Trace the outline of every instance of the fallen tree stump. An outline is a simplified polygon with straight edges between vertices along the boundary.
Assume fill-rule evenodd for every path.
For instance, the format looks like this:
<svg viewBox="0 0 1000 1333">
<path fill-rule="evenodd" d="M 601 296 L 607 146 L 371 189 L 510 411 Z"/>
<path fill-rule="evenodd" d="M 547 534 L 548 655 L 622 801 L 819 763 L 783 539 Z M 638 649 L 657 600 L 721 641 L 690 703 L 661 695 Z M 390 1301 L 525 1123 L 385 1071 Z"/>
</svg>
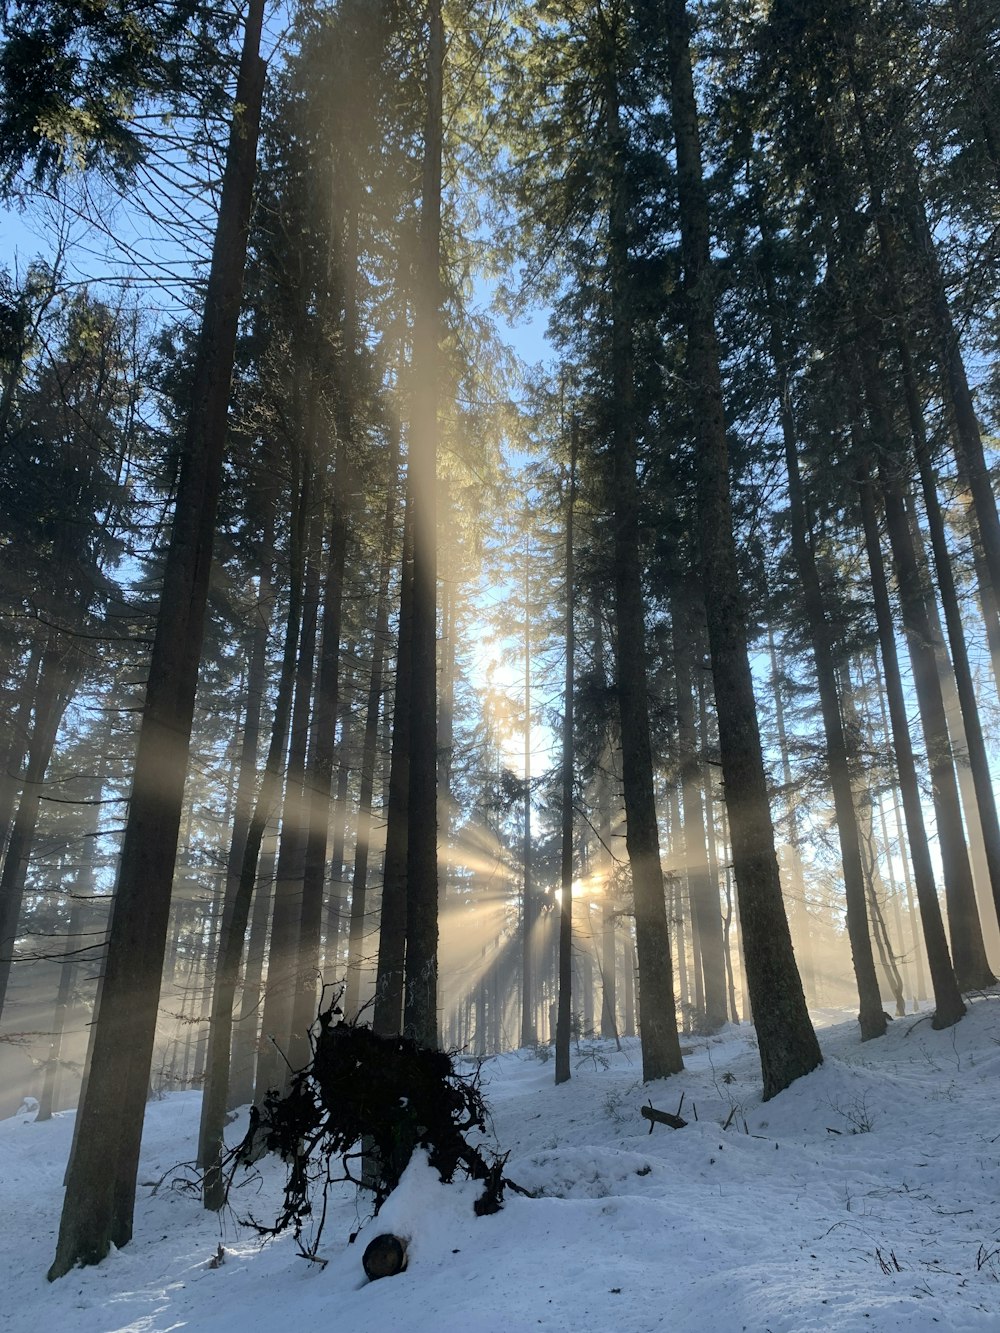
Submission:
<svg viewBox="0 0 1000 1333">
<path fill-rule="evenodd" d="M 678 1115 L 663 1111 L 653 1107 L 651 1102 L 640 1109 L 641 1116 L 650 1122 L 650 1134 L 653 1130 L 654 1123 L 662 1123 L 676 1130 L 685 1127 L 689 1123 Z"/>
<path fill-rule="evenodd" d="M 404 1270 L 407 1264 L 406 1241 L 390 1233 L 383 1233 L 373 1239 L 366 1248 L 363 1257 L 363 1267 L 368 1278 L 373 1281 L 384 1277 L 396 1275 Z"/>
</svg>

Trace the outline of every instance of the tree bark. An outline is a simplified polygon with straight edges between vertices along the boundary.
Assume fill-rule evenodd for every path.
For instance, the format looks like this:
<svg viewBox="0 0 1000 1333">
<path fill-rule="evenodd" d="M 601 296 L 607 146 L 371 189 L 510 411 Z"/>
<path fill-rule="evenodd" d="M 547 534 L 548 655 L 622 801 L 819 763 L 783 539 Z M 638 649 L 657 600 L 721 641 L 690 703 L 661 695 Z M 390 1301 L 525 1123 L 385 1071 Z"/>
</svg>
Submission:
<svg viewBox="0 0 1000 1333">
<path fill-rule="evenodd" d="M 762 266 L 768 310 L 770 349 L 778 381 L 779 414 L 785 455 L 793 554 L 802 590 L 822 714 L 828 775 L 832 791 L 844 879 L 848 933 L 860 1004 L 859 1020 L 863 1041 L 885 1034 L 886 1024 L 875 969 L 866 903 L 865 878 L 855 803 L 853 798 L 846 739 L 836 678 L 836 647 L 808 529 L 806 499 L 800 471 L 788 368 L 788 357 L 778 322 L 779 317 L 770 254 L 770 230 L 762 223 L 766 254 Z"/>
<path fill-rule="evenodd" d="M 609 770 L 611 765 L 612 742 L 605 728 L 600 738 L 596 779 L 599 847 L 597 853 L 602 891 L 602 943 L 601 966 L 602 1000 L 601 1037 L 619 1039 L 617 1012 L 618 969 L 617 964 L 618 949 L 613 879 L 614 859 L 611 852 L 612 822 Z M 604 630 L 600 589 L 595 583 L 592 593 L 593 659 L 593 673 L 596 688 L 603 693 L 607 690 Z"/>
<path fill-rule="evenodd" d="M 0 875 L 0 1014 L 5 1007 L 22 904 L 38 819 L 43 779 L 54 749 L 58 729 L 80 673 L 79 657 L 74 647 L 65 645 L 56 631 L 52 631 L 42 657 L 34 699 L 33 720 L 28 744 L 25 776 Z"/>
<path fill-rule="evenodd" d="M 332 808 L 330 862 L 329 869 L 330 891 L 327 909 L 324 967 L 333 969 L 336 975 L 348 975 L 352 965 L 349 947 L 344 950 L 344 973 L 338 973 L 340 954 L 340 937 L 343 930 L 347 897 L 346 863 L 345 858 L 353 736 L 353 712 L 349 700 L 352 690 L 346 681 L 342 692 L 344 699 L 339 716 L 340 754 L 335 795 Z M 352 655 L 350 648 L 344 656 L 349 660 Z"/>
<path fill-rule="evenodd" d="M 53 1033 L 45 1066 L 36 1123 L 50 1119 L 56 1107 L 63 1038 L 77 971 L 79 950 L 74 947 L 87 914 L 84 909 L 93 893 L 97 835 L 100 819 L 100 804 L 104 786 L 103 774 L 92 781 L 93 798 L 92 813 L 83 837 L 84 844 L 78 870 L 74 877 L 66 948 L 61 962 L 53 1021 Z"/>
<path fill-rule="evenodd" d="M 881 491 L 918 704 L 925 736 L 944 872 L 953 962 L 961 991 L 991 986 L 995 979 L 988 967 L 963 829 L 960 804 L 930 626 L 924 602 L 925 597 L 899 479 L 884 463 L 880 464 Z"/>
<path fill-rule="evenodd" d="M 273 1087 L 285 1091 L 292 1072 L 290 1048 L 302 901 L 308 815 L 305 783 L 317 637 L 321 546 L 319 514 L 310 519 L 309 553 L 304 574 L 303 611 L 300 627 L 285 784 L 271 920 L 271 930 L 262 1018 L 262 1039 L 258 1055 L 254 1099 L 258 1104 Z"/>
<path fill-rule="evenodd" d="M 952 317 L 940 263 L 920 190 L 916 164 L 910 150 L 905 150 L 903 166 L 906 180 L 905 213 L 913 242 L 923 261 L 943 386 L 953 411 L 958 448 L 971 493 L 974 511 L 994 595 L 1000 594 L 1000 520 L 992 481 L 986 461 L 979 424 L 967 377 L 959 336 Z"/>
<path fill-rule="evenodd" d="M 616 632 L 614 646 L 616 687 L 621 735 L 623 788 L 626 824 L 626 844 L 631 868 L 641 1000 L 640 1028 L 644 1081 L 660 1078 L 683 1069 L 677 1027 L 670 948 L 654 793 L 648 702 L 646 631 L 639 544 L 640 536 L 631 321 L 628 263 L 628 211 L 624 133 L 620 111 L 615 52 L 609 55 L 605 98 L 612 178 L 609 224 L 609 273 L 611 289 L 613 572 Z"/>
<path fill-rule="evenodd" d="M 772 628 L 768 626 L 768 644 L 775 709 L 776 728 L 780 753 L 788 823 L 788 848 L 792 863 L 789 869 L 791 883 L 793 939 L 796 947 L 796 957 L 807 1001 L 811 995 L 815 1004 L 815 980 L 812 962 L 809 917 L 796 801 L 797 795 L 794 790 L 781 685 L 782 675 L 779 655 Z"/>
<path fill-rule="evenodd" d="M 426 117 L 420 233 L 419 288 L 415 308 L 414 351 L 414 407 L 411 421 L 410 460 L 414 514 L 410 719 L 410 775 L 408 805 L 404 1031 L 428 1048 L 438 1045 L 437 1016 L 438 876 L 437 853 L 437 807 L 436 474 L 440 367 L 439 352 L 441 318 L 441 223 L 442 101 L 445 40 L 440 0 L 427 0 L 429 38 L 426 71 Z"/>
<path fill-rule="evenodd" d="M 32 711 L 36 693 L 43 650 L 43 636 L 35 635 L 32 640 L 25 669 L 17 694 L 17 706 L 12 711 L 4 758 L 0 770 L 0 855 L 5 851 L 9 837 L 16 794 L 21 781 L 21 769 L 27 747 Z"/>
<path fill-rule="evenodd" d="M 221 1207 L 221 1183 L 212 1171 L 221 1151 L 224 1114 L 228 1099 L 233 1006 L 253 884 L 251 875 L 245 888 L 242 873 L 255 807 L 254 790 L 267 666 L 267 641 L 274 601 L 272 578 L 273 502 L 267 516 L 255 621 L 247 650 L 248 658 L 246 703 L 232 832 L 226 870 L 224 896 L 210 1012 L 198 1160 L 205 1173 L 202 1196 L 207 1207 Z M 255 875 L 257 859 L 255 852 L 253 871 Z"/>
<path fill-rule="evenodd" d="M 703 979 L 704 1013 L 707 1031 L 714 1032 L 726 1022 L 728 1016 L 723 933 L 717 881 L 713 883 L 709 871 L 705 813 L 702 788 L 702 767 L 699 740 L 695 722 L 692 673 L 692 646 L 697 640 L 692 609 L 684 593 L 675 590 L 670 601 L 673 630 L 673 650 L 683 822 L 680 830 L 693 919 L 697 926 L 698 952 Z"/>
<path fill-rule="evenodd" d="M 966 762 L 971 773 L 974 799 L 971 803 L 963 797 L 971 843 L 974 815 L 978 820 L 994 914 L 1000 922 L 1000 828 L 990 766 L 980 719 L 979 707 L 970 664 L 960 606 L 933 469 L 923 430 L 923 416 L 910 416 L 914 428 L 914 441 L 938 584 L 947 630 L 951 661 L 964 730 L 965 754 L 956 754 L 956 766 Z M 941 638 L 936 626 L 932 626 L 937 644 Z"/>
<path fill-rule="evenodd" d="M 413 542 L 412 488 L 408 481 L 404 526 L 395 686 L 380 929 L 373 1028 L 380 1035 L 398 1035 L 401 1031 L 406 940 L 407 856 L 407 820 L 410 780 L 410 706 L 413 586 L 412 554 Z"/>
<path fill-rule="evenodd" d="M 228 1110 L 252 1103 L 259 1046 L 260 1013 L 267 942 L 273 895 L 278 833 L 277 822 L 272 819 L 264 829 L 260 842 L 260 854 L 255 863 L 255 875 L 252 885 L 252 906 L 238 1013 L 232 1043 L 230 1084 L 227 1100 Z"/>
<path fill-rule="evenodd" d="M 539 942 L 535 936 L 537 922 L 532 871 L 531 785 L 532 773 L 531 734 L 532 722 L 531 699 L 531 666 L 530 537 L 526 531 L 525 540 L 523 590 L 524 701 L 523 748 L 522 836 L 521 965 L 521 1011 L 520 1044 L 522 1048 L 533 1046 L 538 1040 L 535 974 L 539 955 Z M 527 528 L 529 517 L 525 511 L 524 521 Z"/>
<path fill-rule="evenodd" d="M 980 614 L 986 634 L 995 688 L 1000 694 L 1000 609 L 986 562 L 971 494 L 965 474 L 960 451 L 953 439 L 953 451 L 956 461 L 957 482 L 968 531 L 968 540 L 972 555 Z"/>
<path fill-rule="evenodd" d="M 557 1085 L 570 1080 L 570 1033 L 572 1017 L 572 941 L 574 833 L 574 718 L 575 656 L 574 605 L 575 578 L 574 555 L 574 515 L 578 424 L 574 415 L 571 425 L 570 458 L 566 500 L 564 644 L 565 655 L 564 708 L 562 731 L 561 872 L 561 894 L 558 951 L 558 1010 L 555 1040 L 555 1081 Z"/>
<path fill-rule="evenodd" d="M 888 587 L 879 535 L 874 493 L 870 478 L 863 472 L 859 477 L 861 510 L 884 673 L 884 681 L 915 886 L 927 953 L 935 1004 L 934 1026 L 944 1028 L 956 1022 L 965 1012 L 944 929 L 924 822 L 921 798 L 910 737 L 908 713 L 902 687 Z"/>
<path fill-rule="evenodd" d="M 360 995 L 360 964 L 365 917 L 374 781 L 383 690 L 383 667 L 388 635 L 388 596 L 397 518 L 399 455 L 398 435 L 393 433 L 389 461 L 389 479 L 382 535 L 382 547 L 375 621 L 372 642 L 372 654 L 362 755 L 357 832 L 352 882 L 349 954 L 353 964 L 348 968 L 344 1007 L 346 1015 L 357 1014 Z"/>
<path fill-rule="evenodd" d="M 900 810 L 898 778 L 891 784 L 891 796 L 897 849 L 902 864 L 903 878 L 903 889 L 906 895 L 907 917 L 910 928 L 912 948 L 911 959 L 915 976 L 915 986 L 911 990 L 912 998 L 922 1000 L 926 998 L 926 985 L 924 975 L 924 949 L 922 934 L 918 927 L 912 877 Z M 892 747 L 892 735 L 888 718 L 885 686 L 877 652 L 873 656 L 875 683 L 879 705 L 882 734 L 888 747 Z M 891 848 L 890 834 L 882 800 L 879 804 L 882 827 L 883 842 L 887 849 Z M 889 874 L 893 890 L 897 891 L 890 850 L 889 857 Z"/>
<path fill-rule="evenodd" d="M 259 52 L 264 0 L 251 0 L 247 16 L 218 220 L 193 379 L 171 540 L 167 557 L 121 857 L 86 1100 L 78 1112 L 82 1124 L 69 1170 L 56 1256 L 47 1276 L 54 1280 L 78 1263 L 93 1264 L 130 1240 L 141 1131 L 155 1031 L 172 880 L 201 649 L 256 164 L 256 147 L 265 71 Z M 116 1147 L 110 1164 L 106 1153 L 109 1141 Z"/>
<path fill-rule="evenodd" d="M 325 578 L 322 596 L 323 620 L 304 789 L 306 827 L 292 1007 L 289 1059 L 293 1069 L 303 1068 L 310 1059 L 308 1032 L 317 1015 L 317 984 L 319 976 L 331 793 L 334 767 L 336 722 L 340 689 L 341 632 L 348 533 L 347 497 L 350 492 L 349 463 L 344 453 L 349 445 L 342 439 L 337 448 Z"/>
<path fill-rule="evenodd" d="M 211 1017 L 205 1100 L 202 1109 L 199 1160 L 208 1173 L 216 1155 L 209 1138 L 220 1150 L 224 1104 L 242 1105 L 252 1097 L 257 1047 L 258 1014 L 274 864 L 273 848 L 265 858 L 266 868 L 258 875 L 262 846 L 269 826 L 275 819 L 281 792 L 281 776 L 287 749 L 302 612 L 307 517 L 310 498 L 304 469 L 298 479 L 290 537 L 288 602 L 280 671 L 265 767 L 243 845 L 238 885 L 233 894 L 229 920 L 224 913 Z M 253 911 L 239 1016 L 232 1045 L 233 1086 L 228 1097 L 222 1089 L 229 1079 L 230 1039 L 235 992 L 251 900 Z M 206 1199 L 209 1185 L 216 1189 L 216 1182 L 206 1173 Z"/>
<path fill-rule="evenodd" d="M 873 830 L 873 809 L 875 799 L 859 753 L 864 738 L 864 721 L 858 707 L 848 661 L 843 661 L 840 666 L 839 681 L 846 731 L 849 738 L 849 761 L 858 832 L 863 861 L 864 878 L 872 936 L 885 982 L 895 1001 L 897 1017 L 906 1014 L 902 982 L 883 913 L 879 894 L 886 897 Z"/>
<path fill-rule="evenodd" d="M 855 455 L 859 461 L 874 450 L 879 459 L 879 480 L 904 626 L 927 747 L 944 870 L 954 968 L 961 989 L 983 985 L 989 973 L 975 902 L 946 724 L 925 602 L 926 593 L 916 560 L 899 475 L 898 449 L 879 359 L 879 331 L 864 293 L 866 275 L 859 261 L 866 223 L 851 195 L 843 159 L 826 122 L 820 124 L 834 211 L 838 220 L 839 246 L 831 255 L 831 270 L 839 271 L 844 308 L 853 321 L 852 361 L 845 363 L 845 380 L 852 403 L 850 413 Z M 870 441 L 862 441 L 860 418 L 861 389 L 871 434 Z"/>
<path fill-rule="evenodd" d="M 883 188 L 858 75 L 852 57 L 849 62 L 853 98 L 875 210 L 886 292 L 896 328 L 896 340 L 914 455 L 917 463 L 946 626 L 974 792 L 974 803 L 966 800 L 967 782 L 962 780 L 961 758 L 956 759 L 971 842 L 974 835 L 980 840 L 996 916 L 1000 921 L 1000 826 L 972 676 L 950 554 L 912 356 L 900 282 L 896 240 L 883 201 Z M 936 252 L 919 195 L 916 163 L 906 153 L 906 204 L 913 238 L 923 256 L 932 299 L 942 363 L 946 368 L 964 468 L 986 468 L 956 331 L 953 326 Z M 948 674 L 936 611 L 932 593 L 927 600 L 940 667 Z M 996 524 L 995 499 L 989 486 L 988 497 L 973 498 L 973 523 L 978 533 L 978 508 L 985 503 Z M 911 524 L 919 541 L 919 529 L 913 521 L 911 501 Z M 958 738 L 952 730 L 953 751 L 958 749 Z M 988 591 L 993 592 L 1000 583 L 991 582 Z"/>
<path fill-rule="evenodd" d="M 687 358 L 702 466 L 698 497 L 702 565 L 723 772 L 751 1000 L 758 1034 L 765 1099 L 770 1098 L 823 1060 L 808 1016 L 783 905 L 749 661 L 745 613 L 740 592 L 731 509 L 728 454 L 716 332 L 707 199 L 704 185 L 685 0 L 667 0 L 661 12 L 666 28 L 672 116 L 677 159 L 677 180 L 688 333 Z"/>
<path fill-rule="evenodd" d="M 893 499 L 893 478 L 881 464 L 880 474 L 907 638 L 930 758 L 945 785 L 944 828 L 938 813 L 956 975 L 960 984 L 979 969 L 963 884 L 972 893 L 966 851 L 947 791 L 948 781 L 944 760 L 949 764 L 947 733 L 926 622 L 922 589 L 914 567 L 910 535 L 898 489 Z M 868 276 L 861 265 L 867 222 L 852 193 L 845 163 L 829 122 L 810 105 L 817 142 L 823 146 L 813 166 L 818 180 L 823 180 L 838 227 L 838 247 L 830 246 L 830 272 L 839 275 L 842 305 L 853 325 L 853 361 L 844 360 L 844 377 L 851 403 L 849 415 L 857 460 L 872 452 L 860 443 L 860 390 L 855 384 L 859 374 L 876 454 L 892 450 L 895 440 L 879 365 L 879 330 L 865 294 Z M 889 658 L 895 662 L 895 647 L 887 590 L 883 607 L 876 586 L 884 576 L 872 487 L 866 465 L 859 463 L 862 509 L 888 688 L 894 691 L 899 680 L 897 662 L 894 681 Z M 941 956 L 928 936 L 928 953 L 936 951 L 935 997 L 940 999 L 939 1025 L 946 1026 L 962 1015 L 947 987 Z M 912 825 L 904 789 L 904 800 L 917 880 L 925 883 L 922 904 L 928 900 L 929 867 L 917 877 L 916 862 L 922 856 L 920 826 Z M 909 736 L 898 734 L 897 724 L 906 732 L 905 711 L 898 720 L 890 706 L 902 784 L 904 768 L 903 750 L 910 752 Z M 820 70 L 822 96 L 832 97 L 829 71 Z M 936 808 L 942 790 L 935 786 Z"/>
</svg>

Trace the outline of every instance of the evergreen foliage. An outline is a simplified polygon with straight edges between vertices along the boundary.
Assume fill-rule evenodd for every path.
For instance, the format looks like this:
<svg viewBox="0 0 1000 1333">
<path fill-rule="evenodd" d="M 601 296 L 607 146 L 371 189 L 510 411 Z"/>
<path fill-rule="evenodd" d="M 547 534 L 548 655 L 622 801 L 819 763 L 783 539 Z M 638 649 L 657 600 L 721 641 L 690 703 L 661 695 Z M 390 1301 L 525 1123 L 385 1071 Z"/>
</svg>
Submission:
<svg viewBox="0 0 1000 1333">
<path fill-rule="evenodd" d="M 85 0 L 11 0 L 3 5 L 0 50 L 0 191 L 16 190 L 22 172 L 34 187 L 50 186 L 65 171 L 99 169 L 126 185 L 146 150 L 145 113 L 151 109 L 164 118 L 179 108 L 190 115 L 197 99 L 206 111 L 220 106 L 221 81 L 205 73 L 216 66 L 235 25 L 233 15 L 225 6 L 207 6 L 192 0 L 137 8 L 120 0 L 98 4 Z"/>
</svg>

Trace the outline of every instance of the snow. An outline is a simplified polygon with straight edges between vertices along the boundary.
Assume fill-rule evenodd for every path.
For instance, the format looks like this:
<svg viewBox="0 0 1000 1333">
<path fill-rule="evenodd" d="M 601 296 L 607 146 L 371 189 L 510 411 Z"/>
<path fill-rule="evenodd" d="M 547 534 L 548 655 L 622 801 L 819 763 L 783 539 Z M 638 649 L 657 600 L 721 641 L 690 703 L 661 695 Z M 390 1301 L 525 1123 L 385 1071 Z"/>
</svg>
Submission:
<svg viewBox="0 0 1000 1333">
<path fill-rule="evenodd" d="M 176 1093 L 148 1106 L 134 1240 L 97 1268 L 77 1270 L 52 1285 L 44 1279 L 54 1248 L 73 1113 L 36 1125 L 31 1108 L 0 1123 L 0 1196 L 5 1224 L 0 1235 L 0 1328 L 6 1333 L 170 1333 L 282 1333 L 287 1328 L 382 1333 L 518 1333 L 529 1330 L 797 1333 L 801 1330 L 1000 1330 L 1000 1127 L 996 1114 L 1000 1056 L 1000 996 L 978 997 L 959 1026 L 935 1033 L 926 1017 L 897 1019 L 884 1039 L 862 1044 L 853 1019 L 821 1029 L 825 1065 L 764 1105 L 752 1028 L 732 1026 L 713 1038 L 692 1038 L 681 1076 L 643 1086 L 637 1042 L 583 1042 L 576 1051 L 571 1083 L 555 1088 L 552 1065 L 526 1050 L 487 1061 L 482 1072 L 498 1146 L 510 1154 L 506 1174 L 541 1197 L 508 1196 L 502 1213 L 479 1219 L 472 1210 L 480 1188 L 468 1182 L 444 1186 L 419 1153 L 374 1222 L 351 1190 L 338 1185 L 323 1235 L 324 1268 L 299 1257 L 290 1236 L 265 1244 L 236 1222 L 236 1213 L 272 1220 L 281 1185 L 281 1164 L 270 1162 L 237 1192 L 234 1210 L 219 1218 L 202 1211 L 190 1168 L 197 1133 L 199 1093 Z M 369 1284 L 360 1261 L 367 1240 L 386 1230 L 409 1238 L 408 1268 L 401 1275 Z M 686 1129 L 649 1128 L 638 1112 L 646 1102 L 675 1113 L 682 1095 Z"/>
</svg>

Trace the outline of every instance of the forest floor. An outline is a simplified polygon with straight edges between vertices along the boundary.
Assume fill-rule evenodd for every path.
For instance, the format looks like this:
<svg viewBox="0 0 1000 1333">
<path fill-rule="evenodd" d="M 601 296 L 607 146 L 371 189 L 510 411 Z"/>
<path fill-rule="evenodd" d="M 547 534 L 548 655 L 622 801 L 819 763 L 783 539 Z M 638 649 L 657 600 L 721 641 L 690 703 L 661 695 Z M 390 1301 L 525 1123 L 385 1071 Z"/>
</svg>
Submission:
<svg viewBox="0 0 1000 1333">
<path fill-rule="evenodd" d="M 817 1014 L 825 1065 L 764 1105 L 753 1034 L 748 1025 L 687 1041 L 684 1073 L 643 1086 L 637 1042 L 581 1041 L 574 1053 L 572 1081 L 556 1089 L 553 1062 L 525 1050 L 484 1062 L 483 1079 L 498 1147 L 510 1153 L 506 1174 L 541 1197 L 510 1196 L 499 1215 L 476 1218 L 474 1184 L 441 1185 L 420 1154 L 373 1223 L 349 1187 L 336 1186 L 322 1237 L 323 1267 L 299 1257 L 291 1237 L 262 1244 L 236 1215 L 272 1221 L 284 1176 L 274 1160 L 234 1194 L 234 1209 L 221 1218 L 204 1213 L 183 1164 L 194 1157 L 200 1094 L 174 1093 L 148 1106 L 134 1240 L 99 1266 L 47 1284 L 61 1202 L 61 1178 L 73 1128 L 71 1111 L 38 1126 L 28 1112 L 0 1122 L 0 1328 L 6 1333 L 278 1333 L 284 1329 L 376 1333 L 520 1333 L 530 1330 L 794 1333 L 799 1330 L 999 1330 L 1000 1322 L 1000 995 L 974 998 L 967 1018 L 950 1030 L 935 1033 L 926 1017 L 897 1019 L 884 1039 L 861 1044 L 855 1020 Z M 365 1242 L 385 1230 L 409 1237 L 409 1266 L 400 1276 L 368 1284 L 361 1265 Z M 686 1128 L 649 1127 L 639 1114 L 644 1103 L 675 1113 L 682 1094 Z"/>
</svg>

